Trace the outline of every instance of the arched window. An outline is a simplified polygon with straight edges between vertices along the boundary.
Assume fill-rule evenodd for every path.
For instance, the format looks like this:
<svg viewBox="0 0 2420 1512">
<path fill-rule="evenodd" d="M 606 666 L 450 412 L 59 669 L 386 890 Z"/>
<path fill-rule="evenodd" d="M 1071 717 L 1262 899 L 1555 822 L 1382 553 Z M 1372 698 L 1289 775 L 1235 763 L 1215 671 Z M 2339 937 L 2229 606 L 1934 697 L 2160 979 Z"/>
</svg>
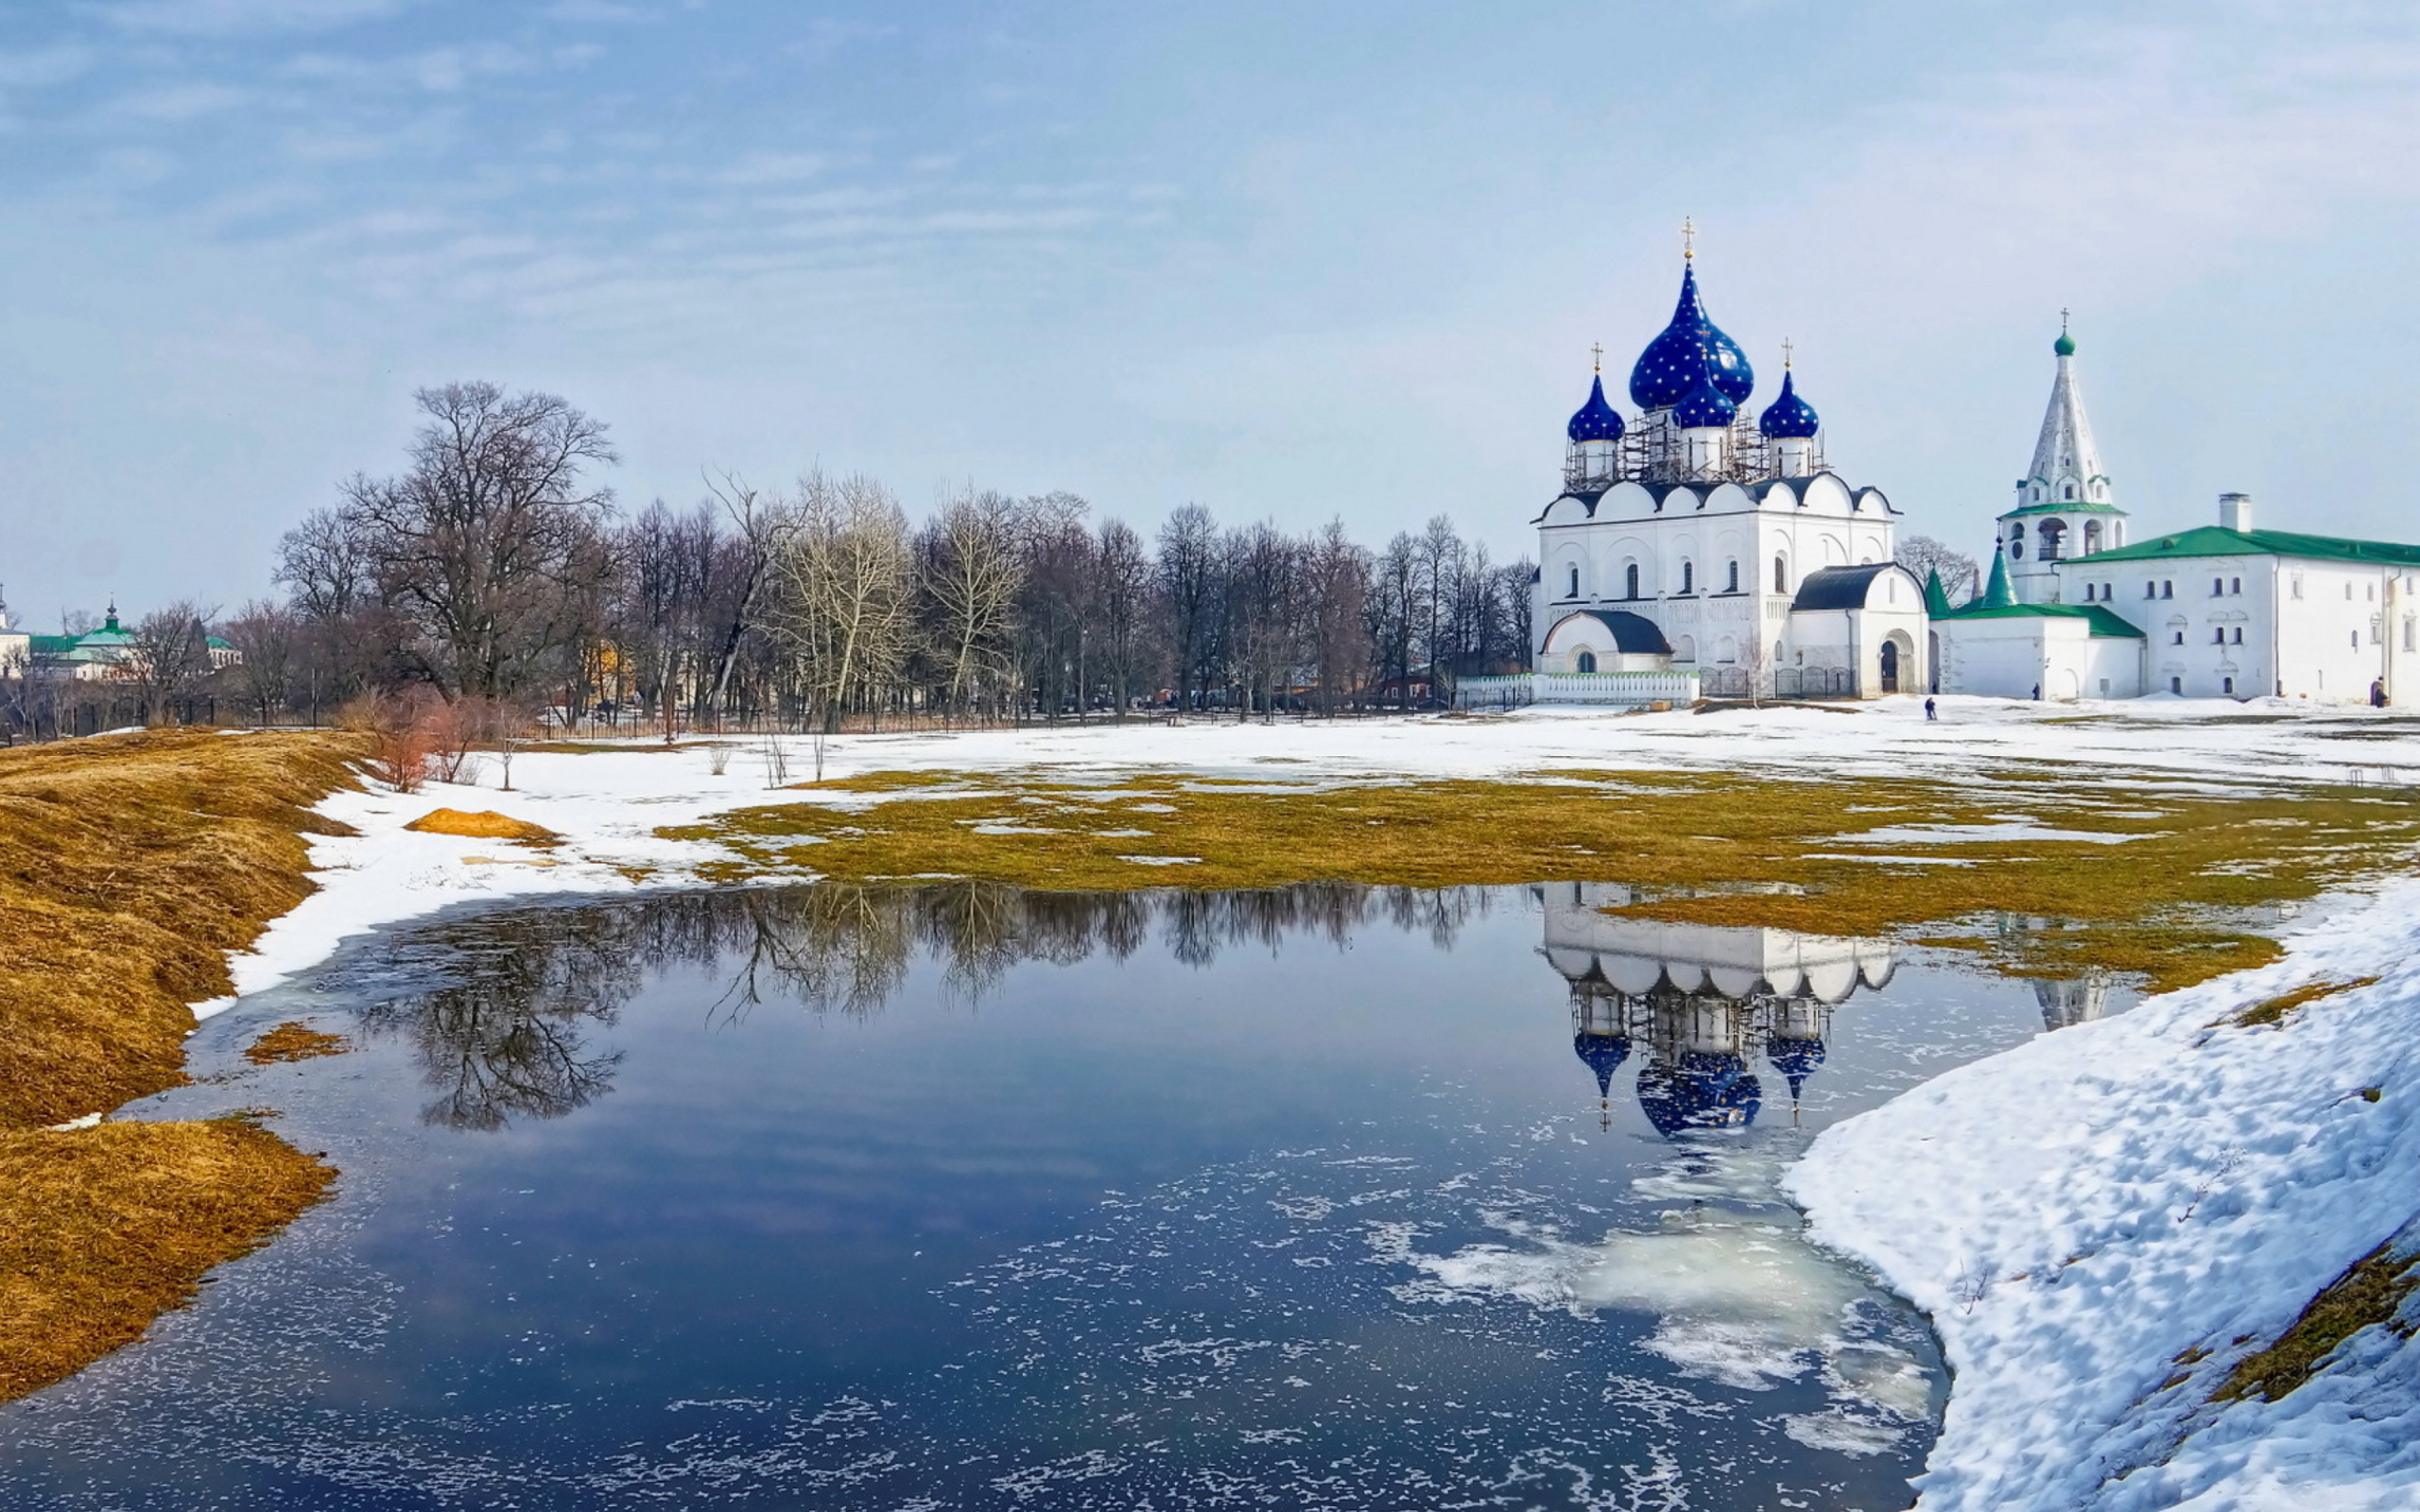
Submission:
<svg viewBox="0 0 2420 1512">
<path fill-rule="evenodd" d="M 2075 486 L 2071 483 L 2065 486 L 2063 491 L 2063 499 L 2072 501 L 2075 497 Z"/>
<path fill-rule="evenodd" d="M 1598 662 L 1595 653 L 1589 649 L 1579 652 L 1576 661 L 1576 670 L 1582 674 L 1595 673 L 1598 669 Z"/>
<path fill-rule="evenodd" d="M 1580 572 L 1576 563 L 1568 566 L 1568 580 L 1566 597 L 1577 598 L 1580 593 Z"/>
<path fill-rule="evenodd" d="M 1739 593 L 1739 580 L 1738 562 L 1734 558 L 1727 563 L 1727 580 L 1726 593 Z"/>
<path fill-rule="evenodd" d="M 1788 587 L 1787 576 L 1787 564 L 1784 557 L 1777 555 L 1773 560 L 1773 592 L 1778 593 L 1787 592 Z"/>
<path fill-rule="evenodd" d="M 1634 562 L 1625 565 L 1625 597 L 1634 600 L 1639 597 L 1639 566 Z"/>
<path fill-rule="evenodd" d="M 1693 563 L 1685 558 L 1681 565 L 1681 579 L 1680 592 L 1685 594 L 1694 592 L 1693 577 Z"/>
</svg>

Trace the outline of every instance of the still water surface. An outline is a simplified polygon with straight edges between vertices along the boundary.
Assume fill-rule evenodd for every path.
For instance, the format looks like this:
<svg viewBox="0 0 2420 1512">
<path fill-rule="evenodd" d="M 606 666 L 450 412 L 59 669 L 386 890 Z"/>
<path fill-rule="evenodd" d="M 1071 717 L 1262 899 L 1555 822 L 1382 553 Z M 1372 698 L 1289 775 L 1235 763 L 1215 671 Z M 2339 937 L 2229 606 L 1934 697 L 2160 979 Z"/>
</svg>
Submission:
<svg viewBox="0 0 2420 1512">
<path fill-rule="evenodd" d="M 194 1042 L 197 1069 L 225 1075 L 145 1104 L 147 1117 L 270 1105 L 290 1135 L 344 1168 L 341 1194 L 133 1349 L 0 1416 L 0 1503 L 11 1508 L 1886 1508 L 1902 1506 L 1937 1421 L 1944 1378 L 1927 1331 L 1858 1272 L 1805 1246 L 1774 1179 L 1815 1131 L 1958 1063 L 2114 1005 L 2103 983 L 2011 983 L 1869 942 L 1614 919 L 1618 887 L 1058 895 L 985 886 L 751 889 L 469 915 L 369 939 L 314 976 L 216 1019 Z M 348 1056 L 253 1072 L 235 1054 L 260 1028 L 301 1013 L 354 1039 Z"/>
</svg>

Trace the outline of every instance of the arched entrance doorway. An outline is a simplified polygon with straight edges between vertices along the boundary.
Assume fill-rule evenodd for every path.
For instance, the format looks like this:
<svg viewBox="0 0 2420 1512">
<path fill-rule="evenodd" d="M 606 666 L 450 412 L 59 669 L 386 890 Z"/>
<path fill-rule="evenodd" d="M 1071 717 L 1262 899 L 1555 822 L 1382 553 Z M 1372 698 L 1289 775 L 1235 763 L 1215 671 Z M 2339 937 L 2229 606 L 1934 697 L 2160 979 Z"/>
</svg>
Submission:
<svg viewBox="0 0 2420 1512">
<path fill-rule="evenodd" d="M 1900 659 L 1899 648 L 1895 641 L 1886 639 L 1879 647 L 1880 662 L 1880 691 L 1886 695 L 1898 693 L 1900 687 Z"/>
</svg>

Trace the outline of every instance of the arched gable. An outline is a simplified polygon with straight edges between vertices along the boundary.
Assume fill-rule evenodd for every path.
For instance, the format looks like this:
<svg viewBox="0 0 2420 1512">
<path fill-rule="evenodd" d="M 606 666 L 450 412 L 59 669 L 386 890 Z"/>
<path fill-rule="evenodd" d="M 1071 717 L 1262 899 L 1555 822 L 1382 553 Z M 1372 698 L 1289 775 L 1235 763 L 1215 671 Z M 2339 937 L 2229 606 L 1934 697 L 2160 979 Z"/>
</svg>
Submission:
<svg viewBox="0 0 2420 1512">
<path fill-rule="evenodd" d="M 1724 482 L 1714 487 L 1706 497 L 1704 507 L 1707 511 L 1727 513 L 1752 511 L 1757 507 L 1757 500 L 1737 483 Z"/>
<path fill-rule="evenodd" d="M 1627 480 L 1616 484 L 1600 496 L 1595 517 L 1599 520 L 1634 520 L 1651 516 L 1656 513 L 1656 496 L 1637 482 Z"/>
<path fill-rule="evenodd" d="M 1802 480 L 1800 493 L 1802 506 L 1808 510 L 1828 515 L 1845 516 L 1855 512 L 1856 501 L 1846 485 L 1835 474 L 1824 472 Z"/>
<path fill-rule="evenodd" d="M 1588 522 L 1590 515 L 1587 504 L 1580 498 L 1567 494 L 1554 500 L 1535 523 L 1541 527 L 1576 524 Z"/>
</svg>

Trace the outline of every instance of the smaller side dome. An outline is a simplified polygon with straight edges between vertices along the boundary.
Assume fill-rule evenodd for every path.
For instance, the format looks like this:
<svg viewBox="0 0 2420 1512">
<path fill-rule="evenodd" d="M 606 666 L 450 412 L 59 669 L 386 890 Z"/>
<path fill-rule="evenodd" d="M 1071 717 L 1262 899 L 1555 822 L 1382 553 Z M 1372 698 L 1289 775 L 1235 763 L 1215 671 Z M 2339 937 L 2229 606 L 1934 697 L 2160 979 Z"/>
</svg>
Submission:
<svg viewBox="0 0 2420 1512">
<path fill-rule="evenodd" d="M 1710 364 L 1702 361 L 1699 382 L 1672 406 L 1673 422 L 1684 429 L 1726 428 L 1737 418 L 1737 404 L 1716 384 Z"/>
<path fill-rule="evenodd" d="M 2064 330 L 2054 343 L 2054 353 L 2061 357 L 2070 357 L 2076 352 L 2076 345 L 2069 335 Z"/>
<path fill-rule="evenodd" d="M 1817 435 L 1820 425 L 1818 414 L 1794 389 L 1794 374 L 1786 369 L 1783 384 L 1776 401 L 1764 410 L 1759 421 L 1759 430 L 1764 437 L 1773 439 L 1790 439 L 1810 438 Z"/>
<path fill-rule="evenodd" d="M 1621 417 L 1605 400 L 1600 376 L 1592 381 L 1592 391 L 1586 404 L 1571 417 L 1566 429 L 1567 438 L 1573 442 L 1606 441 L 1619 440 L 1626 430 Z"/>
</svg>

